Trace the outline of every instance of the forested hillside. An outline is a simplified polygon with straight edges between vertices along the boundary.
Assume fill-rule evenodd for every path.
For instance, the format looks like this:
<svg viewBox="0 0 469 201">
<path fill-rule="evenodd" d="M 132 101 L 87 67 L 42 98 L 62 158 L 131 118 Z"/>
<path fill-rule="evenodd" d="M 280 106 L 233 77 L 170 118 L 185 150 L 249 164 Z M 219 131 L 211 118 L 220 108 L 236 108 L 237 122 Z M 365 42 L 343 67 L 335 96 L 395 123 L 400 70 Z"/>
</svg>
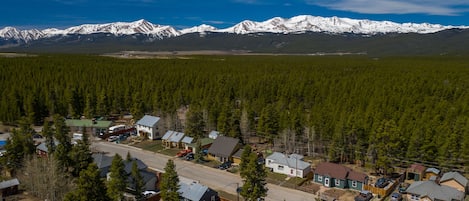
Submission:
<svg viewBox="0 0 469 201">
<path fill-rule="evenodd" d="M 365 161 L 373 163 L 377 169 L 385 169 L 396 164 L 396 160 L 417 161 L 439 165 L 445 168 L 459 168 L 463 165 L 469 166 L 469 59 L 460 57 L 429 57 L 395 58 L 280 56 L 218 56 L 194 57 L 187 59 L 158 59 L 130 60 L 93 56 L 61 55 L 45 55 L 36 57 L 18 58 L 0 58 L 0 122 L 13 123 L 22 116 L 26 116 L 36 124 L 42 124 L 43 118 L 56 113 L 71 117 L 85 116 L 90 117 L 129 112 L 139 118 L 146 113 L 175 119 L 176 109 L 189 105 L 187 125 L 197 124 L 201 118 L 206 131 L 214 129 L 235 137 L 260 136 L 277 147 L 290 151 L 309 154 L 313 152 L 327 157 L 332 161 L 348 162 Z"/>
</svg>

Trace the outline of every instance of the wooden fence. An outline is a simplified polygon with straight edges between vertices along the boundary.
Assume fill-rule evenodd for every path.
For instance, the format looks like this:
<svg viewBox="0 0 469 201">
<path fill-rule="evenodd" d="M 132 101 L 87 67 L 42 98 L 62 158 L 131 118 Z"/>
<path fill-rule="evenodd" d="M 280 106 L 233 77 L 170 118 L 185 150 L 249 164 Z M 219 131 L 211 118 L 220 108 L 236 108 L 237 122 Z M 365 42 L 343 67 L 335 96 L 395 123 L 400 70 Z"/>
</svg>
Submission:
<svg viewBox="0 0 469 201">
<path fill-rule="evenodd" d="M 393 192 L 393 191 L 399 183 L 398 181 L 393 181 L 384 188 L 379 188 L 372 185 L 366 185 L 364 186 L 364 190 L 370 191 L 371 193 L 379 195 L 382 198 L 387 196 Z"/>
</svg>

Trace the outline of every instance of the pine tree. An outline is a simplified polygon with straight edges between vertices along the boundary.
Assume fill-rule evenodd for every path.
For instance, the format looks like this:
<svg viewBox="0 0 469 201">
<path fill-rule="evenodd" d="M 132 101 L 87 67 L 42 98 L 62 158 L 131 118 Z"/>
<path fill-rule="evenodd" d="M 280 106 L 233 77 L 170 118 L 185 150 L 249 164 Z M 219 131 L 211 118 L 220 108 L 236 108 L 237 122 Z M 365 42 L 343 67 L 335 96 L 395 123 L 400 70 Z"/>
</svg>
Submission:
<svg viewBox="0 0 469 201">
<path fill-rule="evenodd" d="M 54 153 L 55 158 L 57 159 L 59 163 L 64 169 L 68 169 L 71 165 L 72 164 L 72 160 L 70 159 L 69 154 L 72 148 L 71 139 L 69 135 L 69 131 L 67 126 L 66 126 L 64 118 L 58 115 L 54 115 L 54 122 L 55 130 L 54 137 L 58 140 L 58 144 Z"/>
<path fill-rule="evenodd" d="M 113 201 L 119 201 L 123 200 L 124 196 L 123 192 L 124 193 L 127 187 L 127 175 L 124 168 L 125 168 L 124 163 L 122 158 L 119 154 L 115 154 L 110 168 L 110 172 L 109 179 L 107 183 L 107 194 L 111 199 Z"/>
<path fill-rule="evenodd" d="M 80 172 L 88 167 L 91 162 L 92 164 L 93 160 L 92 155 L 89 146 L 88 134 L 84 133 L 81 141 L 80 139 L 75 146 L 73 146 L 69 155 L 71 161 L 72 171 L 72 175 L 74 176 L 78 176 Z"/>
<path fill-rule="evenodd" d="M 195 148 L 196 152 L 194 154 L 194 158 L 196 162 L 202 162 L 203 160 L 203 154 L 202 150 L 201 139 L 198 139 L 196 142 L 196 146 Z"/>
<path fill-rule="evenodd" d="M 131 175 L 132 181 L 131 185 L 132 185 L 134 189 L 134 193 L 135 197 L 137 200 L 141 200 L 143 199 L 143 195 L 144 187 L 143 178 L 141 174 L 140 175 L 140 170 L 138 169 L 137 160 L 133 160 L 132 164 Z"/>
<path fill-rule="evenodd" d="M 54 134 L 51 128 L 50 123 L 46 120 L 45 119 L 42 131 L 42 134 L 45 139 L 46 146 L 48 150 L 48 155 L 51 156 L 54 152 L 56 148 L 53 136 Z"/>
<path fill-rule="evenodd" d="M 162 177 L 160 185 L 161 191 L 161 198 L 166 201 L 179 201 L 179 193 L 178 191 L 180 187 L 179 186 L 179 179 L 177 174 L 175 165 L 173 160 L 169 159 L 167 163 L 165 169 L 164 167 L 165 172 Z"/>
<path fill-rule="evenodd" d="M 243 185 L 240 193 L 246 201 L 255 201 L 261 198 L 264 198 L 267 194 L 268 189 L 266 187 L 266 183 L 265 178 L 267 177 L 267 173 L 264 167 L 264 164 L 259 164 L 257 160 L 257 156 L 255 153 L 251 153 L 248 159 L 248 162 L 242 176 L 243 181 Z"/>
<path fill-rule="evenodd" d="M 205 123 L 203 118 L 203 114 L 200 110 L 199 111 L 197 106 L 192 106 L 189 110 L 186 115 L 186 125 L 184 130 L 185 134 L 192 137 L 196 140 L 203 138 L 204 134 Z"/>
<path fill-rule="evenodd" d="M 240 172 L 240 176 L 243 178 L 249 175 L 246 175 L 250 173 L 248 168 L 249 160 L 250 162 L 250 157 L 252 153 L 252 150 L 250 145 L 245 145 L 243 151 L 241 155 L 241 162 L 239 165 Z"/>
<path fill-rule="evenodd" d="M 106 187 L 103 181 L 100 176 L 100 172 L 95 163 L 91 163 L 85 170 L 80 172 L 80 175 L 77 181 L 77 188 L 73 191 L 67 193 L 64 200 L 67 201 L 106 201 L 110 200 L 106 193 Z"/>
</svg>

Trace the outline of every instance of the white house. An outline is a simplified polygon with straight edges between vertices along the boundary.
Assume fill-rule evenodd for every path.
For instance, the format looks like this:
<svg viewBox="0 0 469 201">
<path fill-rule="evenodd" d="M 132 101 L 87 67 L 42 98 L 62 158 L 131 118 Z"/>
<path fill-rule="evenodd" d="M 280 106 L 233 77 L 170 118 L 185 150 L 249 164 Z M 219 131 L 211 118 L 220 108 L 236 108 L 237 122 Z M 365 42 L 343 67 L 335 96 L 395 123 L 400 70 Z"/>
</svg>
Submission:
<svg viewBox="0 0 469 201">
<path fill-rule="evenodd" d="M 149 115 L 145 115 L 143 118 L 138 121 L 137 120 L 136 127 L 138 136 L 141 136 L 146 137 L 152 140 L 154 140 L 161 136 L 159 136 L 158 126 L 158 123 L 160 119 L 161 118 Z"/>
<path fill-rule="evenodd" d="M 273 172 L 284 174 L 290 176 L 303 178 L 304 177 L 310 172 L 311 172 L 311 164 L 306 162 L 302 160 L 303 156 L 296 154 L 287 155 L 282 153 L 276 152 L 273 153 L 266 158 L 265 163 L 266 167 L 270 168 Z"/>
</svg>

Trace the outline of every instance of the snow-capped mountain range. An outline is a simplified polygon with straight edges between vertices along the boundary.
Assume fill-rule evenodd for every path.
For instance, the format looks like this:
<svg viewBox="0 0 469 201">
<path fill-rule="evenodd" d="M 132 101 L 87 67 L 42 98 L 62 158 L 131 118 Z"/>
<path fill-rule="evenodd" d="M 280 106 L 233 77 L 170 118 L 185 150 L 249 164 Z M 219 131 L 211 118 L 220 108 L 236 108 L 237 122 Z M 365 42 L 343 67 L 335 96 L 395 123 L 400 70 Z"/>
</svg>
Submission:
<svg viewBox="0 0 469 201">
<path fill-rule="evenodd" d="M 212 26 L 203 24 L 195 27 L 179 30 L 171 26 L 153 24 L 143 19 L 133 22 L 120 22 L 101 24 L 87 24 L 71 27 L 63 30 L 52 28 L 41 30 L 34 29 L 28 30 L 19 30 L 13 27 L 6 27 L 0 30 L 0 38 L 18 40 L 26 42 L 39 39 L 63 35 L 74 35 L 78 34 L 82 35 L 100 33 L 109 33 L 117 36 L 122 35 L 143 34 L 155 38 L 161 39 L 169 37 L 174 37 L 190 33 L 216 32 L 242 34 L 259 33 L 264 33 L 268 32 L 272 33 L 295 34 L 307 32 L 322 32 L 334 34 L 341 33 L 346 33 L 365 34 L 369 35 L 391 33 L 415 33 L 426 34 L 454 28 L 467 29 L 469 26 L 445 26 L 437 24 L 432 24 L 424 23 L 420 24 L 414 23 L 397 23 L 389 21 L 376 21 L 334 17 L 321 17 L 306 15 L 301 15 L 290 18 L 283 18 L 277 17 L 261 22 L 245 20 L 231 27 L 223 29 L 218 29 Z"/>
</svg>

